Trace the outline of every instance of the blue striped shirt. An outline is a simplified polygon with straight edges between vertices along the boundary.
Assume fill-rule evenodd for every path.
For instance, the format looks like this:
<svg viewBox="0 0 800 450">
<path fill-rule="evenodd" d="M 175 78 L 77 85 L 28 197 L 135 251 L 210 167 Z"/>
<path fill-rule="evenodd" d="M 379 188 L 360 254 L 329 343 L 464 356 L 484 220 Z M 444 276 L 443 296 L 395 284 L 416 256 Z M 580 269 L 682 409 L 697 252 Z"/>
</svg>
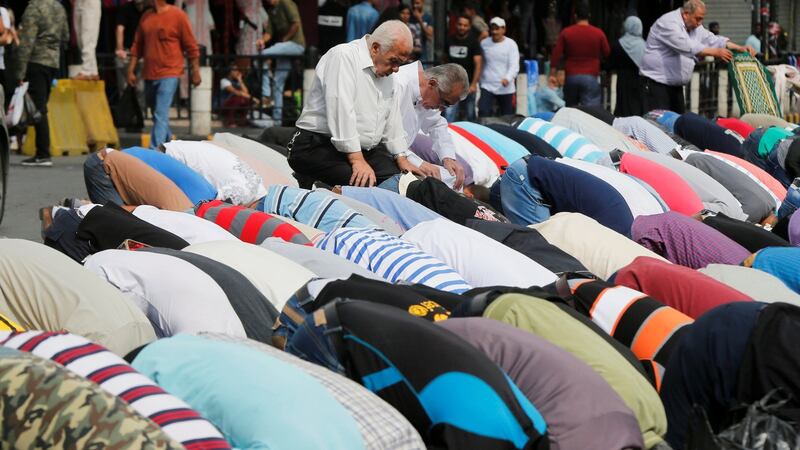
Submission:
<svg viewBox="0 0 800 450">
<path fill-rule="evenodd" d="M 526 148 L 517 142 L 486 126 L 470 122 L 457 122 L 454 124 L 461 127 L 465 130 L 482 140 L 491 147 L 507 161 L 509 165 L 521 158 L 530 155 Z"/>
<path fill-rule="evenodd" d="M 315 245 L 319 248 L 334 253 L 363 267 L 393 283 L 400 281 L 425 285 L 436 289 L 460 294 L 472 288 L 455 270 L 438 259 L 421 251 L 411 243 L 374 228 L 341 228 L 328 234 Z"/>
<path fill-rule="evenodd" d="M 551 123 L 541 119 L 531 118 L 526 118 L 517 128 L 536 135 L 558 150 L 560 154 L 566 157 L 604 165 L 609 167 L 613 167 L 610 156 L 586 138 L 579 134 L 566 128 Z"/>
<path fill-rule="evenodd" d="M 379 227 L 359 212 L 350 208 L 344 203 L 333 196 L 321 191 L 312 191 L 293 187 L 278 185 L 273 185 L 268 188 L 267 194 L 258 205 L 257 209 L 267 213 L 274 214 L 290 218 L 304 224 L 328 233 L 342 227 Z"/>
</svg>

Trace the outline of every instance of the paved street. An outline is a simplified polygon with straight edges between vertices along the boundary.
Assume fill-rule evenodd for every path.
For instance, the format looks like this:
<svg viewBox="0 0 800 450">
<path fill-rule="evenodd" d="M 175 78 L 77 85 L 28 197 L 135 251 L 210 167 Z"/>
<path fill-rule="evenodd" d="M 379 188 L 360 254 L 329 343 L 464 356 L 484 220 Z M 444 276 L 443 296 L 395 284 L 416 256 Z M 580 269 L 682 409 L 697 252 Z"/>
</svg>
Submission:
<svg viewBox="0 0 800 450">
<path fill-rule="evenodd" d="M 24 157 L 20 155 L 11 155 L 5 214 L 0 229 L 0 236 L 15 238 L 23 238 L 41 242 L 40 233 L 40 223 L 38 219 L 37 212 L 40 207 L 54 204 L 66 197 L 74 197 L 87 198 L 83 177 L 82 166 L 86 156 L 52 158 L 55 166 L 48 168 L 39 168 L 21 167 L 20 162 Z"/>
</svg>

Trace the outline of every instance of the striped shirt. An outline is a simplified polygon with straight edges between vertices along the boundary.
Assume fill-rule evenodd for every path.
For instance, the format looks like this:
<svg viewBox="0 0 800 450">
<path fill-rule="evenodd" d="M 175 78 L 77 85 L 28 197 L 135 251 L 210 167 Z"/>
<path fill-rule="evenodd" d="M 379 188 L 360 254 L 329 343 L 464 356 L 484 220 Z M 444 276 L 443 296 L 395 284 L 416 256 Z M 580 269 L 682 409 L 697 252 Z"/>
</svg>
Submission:
<svg viewBox="0 0 800 450">
<path fill-rule="evenodd" d="M 680 145 L 660 129 L 643 118 L 636 116 L 629 117 L 615 118 L 613 123 L 613 127 L 624 134 L 630 136 L 643 143 L 649 150 L 660 153 L 668 153 L 674 149 L 679 149 Z"/>
<path fill-rule="evenodd" d="M 581 135 L 568 129 L 537 118 L 527 118 L 519 124 L 518 128 L 533 134 L 539 137 L 557 149 L 562 156 L 613 167 L 611 160 L 607 152 L 602 151 L 600 148 Z"/>
<path fill-rule="evenodd" d="M 456 125 L 477 137 L 493 148 L 498 153 L 510 164 L 521 158 L 531 154 L 524 146 L 492 129 L 486 126 L 470 122 L 457 122 Z"/>
<path fill-rule="evenodd" d="M 579 311 L 585 314 L 596 324 L 615 339 L 631 349 L 638 359 L 645 361 L 653 361 L 656 369 L 654 374 L 656 389 L 660 388 L 666 366 L 672 351 L 689 324 L 694 320 L 675 309 L 671 308 L 640 292 L 623 286 L 615 286 L 605 282 L 588 279 L 569 279 L 570 290 L 580 304 Z"/>
<path fill-rule="evenodd" d="M 448 292 L 462 293 L 472 288 L 455 270 L 438 259 L 421 251 L 411 243 L 374 228 L 341 228 L 330 233 L 315 245 L 319 248 L 337 254 L 375 273 L 390 282 L 404 281 L 424 285 Z"/>
<path fill-rule="evenodd" d="M 153 421 L 171 437 L 184 445 L 187 450 L 216 449 L 230 449 L 231 447 L 215 427 L 181 400 L 167 393 L 147 377 L 139 373 L 121 358 L 102 347 L 80 336 L 61 332 L 30 331 L 21 333 L 0 333 L 0 342 L 2 346 L 28 352 L 53 361 L 63 366 L 72 372 L 97 384 L 106 391 L 126 402 L 139 413 Z"/>
<path fill-rule="evenodd" d="M 343 227 L 361 228 L 378 226 L 360 213 L 349 207 L 337 198 L 322 191 L 314 191 L 286 186 L 274 185 L 268 188 L 267 194 L 259 204 L 258 209 L 267 213 L 274 214 L 290 218 L 304 224 L 323 231 L 327 233 Z"/>
<path fill-rule="evenodd" d="M 504 173 L 505 169 L 510 163 L 505 157 L 494 148 L 478 137 L 461 127 L 451 123 L 448 128 L 454 133 L 464 138 L 487 157 L 496 167 L 500 174 Z"/>
<path fill-rule="evenodd" d="M 273 215 L 240 206 L 236 206 L 217 200 L 201 203 L 195 207 L 195 215 L 215 223 L 244 242 L 255 244 L 259 244 L 270 237 L 278 237 L 286 241 L 302 245 L 312 245 L 302 232 L 294 226 Z"/>
</svg>

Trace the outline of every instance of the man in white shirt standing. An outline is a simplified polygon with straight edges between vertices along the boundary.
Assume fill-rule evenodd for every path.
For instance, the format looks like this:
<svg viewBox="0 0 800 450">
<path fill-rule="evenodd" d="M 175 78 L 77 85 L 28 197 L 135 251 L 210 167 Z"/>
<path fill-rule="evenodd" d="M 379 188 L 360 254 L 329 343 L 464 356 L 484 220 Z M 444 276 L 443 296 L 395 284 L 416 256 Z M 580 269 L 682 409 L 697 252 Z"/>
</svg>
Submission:
<svg viewBox="0 0 800 450">
<path fill-rule="evenodd" d="M 450 63 L 430 68 L 425 70 L 418 61 L 401 67 L 398 73 L 394 76 L 395 96 L 399 97 L 402 121 L 408 147 L 410 147 L 420 130 L 432 139 L 433 149 L 441 163 L 456 180 L 453 186 L 454 190 L 460 190 L 464 180 L 464 169 L 455 157 L 455 146 L 448 130 L 447 120 L 441 115 L 441 111 L 456 104 L 467 96 L 469 84 L 466 71 L 461 65 Z M 439 167 L 419 159 L 420 164 L 415 164 L 415 155 L 407 154 L 412 164 L 419 165 L 419 173 L 441 179 Z"/>
<path fill-rule="evenodd" d="M 411 53 L 413 45 L 411 32 L 403 22 L 394 20 L 385 22 L 372 33 L 352 42 L 332 47 L 319 61 L 308 100 L 296 124 L 297 130 L 287 146 L 289 153 L 288 162 L 298 177 L 300 186 L 307 188 L 317 180 L 333 185 L 373 186 L 397 173 L 414 168 L 403 155 L 408 148 L 403 129 L 397 97 L 393 96 L 393 83 L 389 75 L 398 71 Z"/>
<path fill-rule="evenodd" d="M 495 101 L 499 104 L 499 115 L 509 115 L 514 113 L 514 107 L 515 79 L 519 71 L 519 51 L 516 42 L 512 39 L 505 36 L 506 26 L 504 19 L 495 16 L 490 22 L 490 30 L 491 36 L 482 40 L 481 45 L 484 57 L 484 63 L 480 80 L 479 115 L 483 117 L 494 116 Z"/>
</svg>

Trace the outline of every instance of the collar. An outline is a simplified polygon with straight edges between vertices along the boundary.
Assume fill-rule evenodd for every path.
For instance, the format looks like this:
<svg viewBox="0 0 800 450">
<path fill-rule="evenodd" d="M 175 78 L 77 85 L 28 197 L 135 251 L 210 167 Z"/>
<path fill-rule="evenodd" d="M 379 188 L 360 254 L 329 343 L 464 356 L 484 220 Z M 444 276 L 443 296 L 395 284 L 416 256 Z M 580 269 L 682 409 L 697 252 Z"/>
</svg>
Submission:
<svg viewBox="0 0 800 450">
<path fill-rule="evenodd" d="M 365 69 L 374 67 L 374 63 L 371 57 L 368 44 L 367 43 L 367 37 L 370 35 L 366 35 L 357 41 L 356 45 L 357 51 L 357 60 L 359 69 Z"/>
<path fill-rule="evenodd" d="M 413 81 L 411 84 L 411 90 L 414 106 L 416 107 L 422 100 L 419 82 L 419 71 L 421 68 L 419 61 L 413 63 L 415 70 L 415 76 L 411 77 Z"/>
</svg>

